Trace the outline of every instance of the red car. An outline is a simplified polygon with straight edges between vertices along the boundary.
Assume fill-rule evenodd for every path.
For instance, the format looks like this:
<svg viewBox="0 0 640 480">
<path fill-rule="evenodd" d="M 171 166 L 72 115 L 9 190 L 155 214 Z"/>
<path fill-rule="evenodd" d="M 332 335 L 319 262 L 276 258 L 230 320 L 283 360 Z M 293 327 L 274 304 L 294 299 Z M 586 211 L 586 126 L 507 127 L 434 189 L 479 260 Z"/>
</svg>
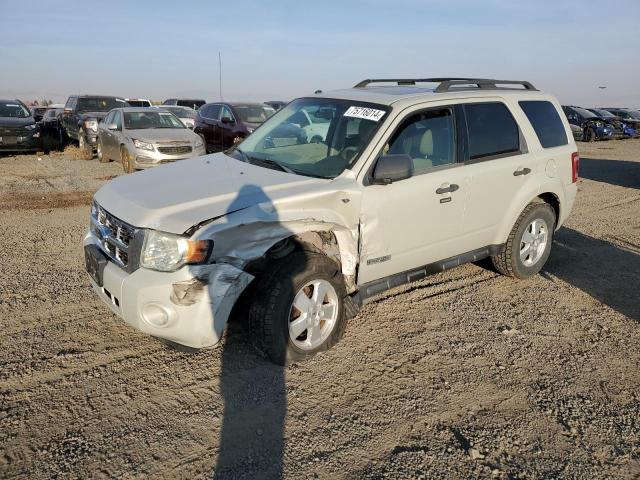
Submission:
<svg viewBox="0 0 640 480">
<path fill-rule="evenodd" d="M 195 121 L 194 132 L 200 135 L 204 140 L 207 153 L 223 151 L 241 141 L 250 134 L 269 117 L 275 113 L 274 109 L 268 105 L 259 103 L 231 103 L 220 102 L 206 104 L 199 108 Z"/>
</svg>

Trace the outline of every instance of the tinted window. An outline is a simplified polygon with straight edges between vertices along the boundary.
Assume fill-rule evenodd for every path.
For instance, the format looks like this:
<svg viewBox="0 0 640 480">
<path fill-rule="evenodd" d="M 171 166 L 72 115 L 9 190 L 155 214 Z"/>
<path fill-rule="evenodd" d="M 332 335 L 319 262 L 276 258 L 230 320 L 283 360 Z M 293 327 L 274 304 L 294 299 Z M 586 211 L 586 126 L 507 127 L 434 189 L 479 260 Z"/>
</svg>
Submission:
<svg viewBox="0 0 640 480">
<path fill-rule="evenodd" d="M 116 127 L 117 130 L 120 131 L 122 130 L 122 122 L 120 112 L 116 112 L 118 111 L 114 112 L 114 116 L 113 123 L 115 123 Z"/>
<path fill-rule="evenodd" d="M 520 151 L 519 132 L 517 124 L 506 106 L 501 103 L 480 103 L 465 105 L 465 109 L 468 131 L 469 153 L 470 159 L 476 159 L 488 156 L 501 155 Z"/>
<path fill-rule="evenodd" d="M 521 101 L 519 103 L 533 127 L 543 148 L 549 148 L 568 144 L 568 139 L 564 127 L 555 107 L 549 101 Z"/>
<path fill-rule="evenodd" d="M 113 123 L 113 120 L 114 112 L 109 112 L 105 118 L 104 118 L 102 123 L 103 123 L 106 125 Z"/>
<path fill-rule="evenodd" d="M 216 120 L 220 118 L 220 114 L 221 106 L 219 105 L 207 105 L 209 106 L 205 106 L 200 110 L 205 110 L 200 112 L 201 116 L 205 118 L 212 119 Z"/>
<path fill-rule="evenodd" d="M 222 108 L 222 114 L 221 118 L 228 118 L 232 120 L 233 121 L 235 121 L 235 118 L 233 114 L 228 107 L 224 106 Z"/>
<path fill-rule="evenodd" d="M 431 110 L 412 115 L 404 121 L 391 138 L 385 149 L 385 154 L 406 154 L 412 158 L 416 175 L 437 166 L 455 163 L 455 142 L 453 116 L 450 109 Z"/>
</svg>

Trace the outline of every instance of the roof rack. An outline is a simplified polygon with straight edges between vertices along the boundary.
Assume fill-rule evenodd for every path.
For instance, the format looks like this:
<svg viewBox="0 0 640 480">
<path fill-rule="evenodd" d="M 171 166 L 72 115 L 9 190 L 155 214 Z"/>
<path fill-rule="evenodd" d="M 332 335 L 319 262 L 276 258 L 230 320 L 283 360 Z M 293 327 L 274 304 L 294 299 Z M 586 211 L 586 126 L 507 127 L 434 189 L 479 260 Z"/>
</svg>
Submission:
<svg viewBox="0 0 640 480">
<path fill-rule="evenodd" d="M 353 87 L 356 88 L 364 88 L 373 83 L 397 83 L 397 85 L 416 85 L 416 83 L 440 83 L 433 92 L 438 93 L 447 92 L 453 90 L 473 90 L 477 89 L 498 90 L 512 90 L 517 88 L 502 87 L 498 85 L 518 85 L 524 87 L 525 90 L 537 90 L 530 82 L 524 81 L 503 80 L 470 78 L 450 77 L 452 78 L 434 78 L 412 79 L 407 78 L 401 79 L 367 79 L 360 82 Z"/>
</svg>

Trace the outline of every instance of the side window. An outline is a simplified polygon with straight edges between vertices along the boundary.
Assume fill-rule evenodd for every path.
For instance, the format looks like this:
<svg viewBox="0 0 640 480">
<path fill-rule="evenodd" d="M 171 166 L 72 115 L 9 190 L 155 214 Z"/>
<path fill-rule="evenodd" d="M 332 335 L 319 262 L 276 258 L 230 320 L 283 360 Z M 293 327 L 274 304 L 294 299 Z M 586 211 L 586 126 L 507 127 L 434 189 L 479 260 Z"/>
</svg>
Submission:
<svg viewBox="0 0 640 480">
<path fill-rule="evenodd" d="M 550 148 L 567 144 L 568 141 L 564 126 L 556 109 L 552 103 L 547 101 L 520 101 L 519 104 L 532 125 L 543 148 Z"/>
<path fill-rule="evenodd" d="M 220 119 L 227 117 L 231 119 L 231 120 L 235 120 L 235 118 L 233 114 L 230 109 L 226 106 L 222 106 Z"/>
<path fill-rule="evenodd" d="M 71 108 L 73 97 L 70 97 L 65 104 L 65 105 L 64 109 Z"/>
<path fill-rule="evenodd" d="M 77 102 L 77 97 L 71 97 L 68 101 L 68 107 L 66 108 L 69 108 L 73 110 L 75 110 Z"/>
<path fill-rule="evenodd" d="M 116 127 L 117 130 L 120 131 L 122 130 L 122 121 L 120 112 L 114 112 L 114 116 L 113 123 L 115 123 Z"/>
<path fill-rule="evenodd" d="M 109 124 L 113 123 L 113 116 L 115 112 L 109 112 L 102 122 L 105 125 L 109 125 Z"/>
<path fill-rule="evenodd" d="M 503 103 L 497 102 L 487 103 L 468 104 L 464 106 L 467 124 L 469 156 L 469 160 L 481 159 L 485 157 L 504 156 L 511 154 L 516 154 L 520 152 L 520 137 L 518 125 L 508 109 Z"/>
<path fill-rule="evenodd" d="M 213 120 L 217 120 L 220 118 L 221 106 L 219 105 L 210 105 L 203 107 L 206 111 L 200 116 L 204 116 L 206 118 Z"/>
<path fill-rule="evenodd" d="M 384 154 L 407 154 L 413 159 L 415 174 L 423 173 L 434 167 L 456 163 L 455 125 L 453 119 L 453 114 L 451 108 L 441 108 L 422 112 L 412 115 L 403 121 L 391 138 L 384 150 Z"/>
</svg>

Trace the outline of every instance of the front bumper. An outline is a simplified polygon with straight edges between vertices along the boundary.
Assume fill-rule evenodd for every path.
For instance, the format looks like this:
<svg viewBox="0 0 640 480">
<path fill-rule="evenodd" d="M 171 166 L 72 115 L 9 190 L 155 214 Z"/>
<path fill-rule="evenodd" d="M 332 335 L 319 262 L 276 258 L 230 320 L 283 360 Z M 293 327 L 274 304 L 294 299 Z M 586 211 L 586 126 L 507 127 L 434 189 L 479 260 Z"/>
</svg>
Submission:
<svg viewBox="0 0 640 480">
<path fill-rule="evenodd" d="M 157 166 L 166 163 L 171 163 L 177 161 L 206 155 L 206 151 L 204 146 L 203 146 L 192 149 L 192 151 L 187 153 L 174 155 L 161 153 L 156 150 L 153 151 L 141 149 L 134 149 L 135 160 L 134 161 L 134 167 L 137 169 L 143 169 Z"/>
<path fill-rule="evenodd" d="M 253 280 L 253 276 L 229 264 L 215 264 L 199 266 L 186 266 L 174 272 L 161 272 L 140 268 L 131 273 L 125 271 L 109 260 L 103 272 L 103 285 L 100 286 L 89 276 L 93 288 L 96 293 L 111 310 L 128 324 L 147 334 L 194 348 L 212 347 L 220 340 L 232 309 L 245 287 Z M 92 234 L 88 233 L 84 241 L 85 245 L 92 244 L 100 246 Z"/>
<path fill-rule="evenodd" d="M 35 132 L 25 132 L 18 135 L 12 136 L 5 135 L 0 137 L 0 151 L 7 152 L 32 152 L 41 149 L 41 133 L 38 128 Z"/>
</svg>

